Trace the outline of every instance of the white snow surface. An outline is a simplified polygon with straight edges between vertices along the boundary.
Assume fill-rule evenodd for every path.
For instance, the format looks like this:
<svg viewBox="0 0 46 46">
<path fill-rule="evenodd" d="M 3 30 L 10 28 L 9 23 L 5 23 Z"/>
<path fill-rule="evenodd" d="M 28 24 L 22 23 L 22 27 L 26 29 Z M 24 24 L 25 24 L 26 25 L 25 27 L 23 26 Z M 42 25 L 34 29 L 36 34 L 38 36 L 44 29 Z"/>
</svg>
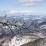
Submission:
<svg viewBox="0 0 46 46">
<path fill-rule="evenodd" d="M 45 36 L 41 33 L 34 33 L 34 36 L 25 35 L 27 36 L 23 35 L 24 36 L 19 35 L 15 36 L 9 40 L 7 40 L 4 42 L 2 46 L 20 46 L 27 43 L 32 42 L 35 40 L 36 40 L 40 38 L 45 38 Z M 36 36 L 36 34 L 37 34 L 37 35 Z"/>
<path fill-rule="evenodd" d="M 27 43 L 35 40 L 36 39 L 31 39 L 30 36 L 24 36 L 21 38 L 22 37 L 17 38 L 15 35 L 11 40 L 12 41 L 5 41 L 7 42 L 3 43 L 3 46 L 20 46 Z"/>
</svg>

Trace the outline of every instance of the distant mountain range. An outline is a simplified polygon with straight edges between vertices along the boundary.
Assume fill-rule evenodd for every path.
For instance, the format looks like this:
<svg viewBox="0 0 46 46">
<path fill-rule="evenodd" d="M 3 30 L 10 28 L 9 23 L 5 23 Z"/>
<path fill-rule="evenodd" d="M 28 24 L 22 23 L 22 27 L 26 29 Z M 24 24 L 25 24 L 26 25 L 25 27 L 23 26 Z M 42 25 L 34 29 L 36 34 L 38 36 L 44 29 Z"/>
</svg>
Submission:
<svg viewBox="0 0 46 46">
<path fill-rule="evenodd" d="M 4 30 L 4 31 L 2 31 L 0 30 L 0 32 L 2 32 L 2 33 L 0 33 L 0 36 L 3 36 L 1 35 L 2 33 L 5 33 L 3 35 L 6 35 L 7 34 L 7 35 L 11 35 L 14 32 L 14 34 L 24 33 L 25 32 L 29 33 L 29 32 L 34 32 L 35 30 L 36 32 L 38 31 L 39 33 L 41 28 L 42 29 L 41 26 L 46 24 L 46 19 L 45 16 L 35 16 L 35 15 L 27 15 L 27 16 L 26 15 L 18 15 L 18 16 L 16 15 L 16 16 L 9 16 L 5 18 L 4 17 L 0 17 L 0 22 L 2 22 L 3 23 L 3 25 L 0 25 L 1 26 L 2 30 Z M 13 27 L 4 23 L 9 23 L 18 26 L 18 30 L 16 26 L 14 30 L 14 26 Z M 22 24 L 22 27 L 20 28 L 20 25 Z M 22 27 L 25 28 L 23 31 Z M 11 33 L 11 30 L 12 30 L 12 33 Z M 31 24 L 33 24 L 31 25 Z M 5 25 L 3 26 L 3 25 Z M 6 27 L 8 27 L 6 28 Z M 24 30 L 26 30 L 24 31 Z M 7 33 L 7 32 L 9 32 Z M 20 24 L 20 25 L 19 24 Z M 44 27 L 45 27 L 45 26 Z M 4 27 L 4 28 L 3 27 Z M 11 29 L 10 28 L 11 28 Z M 13 29 L 12 28 L 13 28 Z M 20 28 L 20 29 L 19 28 Z M 43 30 L 42 30 L 43 31 Z M 9 33 L 9 34 L 8 34 Z"/>
<path fill-rule="evenodd" d="M 43 35 L 46 36 L 46 16 L 40 16 L 40 15 L 39 16 L 35 16 L 35 15 L 28 15 L 26 16 L 26 15 L 15 15 L 15 16 L 6 16 L 6 17 L 4 16 L 3 17 L 0 17 L 0 39 L 2 39 L 2 40 L 0 40 L 0 46 L 4 45 L 5 46 L 9 45 L 10 46 L 10 45 L 13 46 L 13 45 L 19 46 L 19 44 L 18 43 L 21 43 L 19 42 L 16 44 L 15 42 L 18 40 L 19 41 L 21 39 L 22 42 L 22 39 L 26 39 L 28 41 L 29 39 L 28 40 L 26 39 L 26 37 L 29 38 L 29 36 L 35 36 L 35 37 L 38 36 L 39 37 L 43 36 Z M 10 42 L 11 43 L 11 41 L 14 42 L 13 45 L 12 44 L 7 44 L 8 43 Z M 7 40 L 8 42 L 6 42 Z M 6 39 L 5 39 L 6 36 Z M 16 39 L 18 39 L 16 40 Z M 33 33 L 34 33 L 34 34 Z M 16 37 L 17 36 L 17 37 Z M 27 36 L 28 36 L 28 37 Z M 15 37 L 15 38 L 14 37 Z M 23 38 L 24 37 L 24 38 Z M 4 40 L 5 39 L 5 40 Z M 16 40 L 16 41 L 15 40 Z M 26 41 L 25 41 L 26 42 Z M 14 43 L 15 43 L 15 44 Z M 6 45 L 5 44 L 6 44 Z M 18 45 L 17 45 L 18 44 Z"/>
</svg>

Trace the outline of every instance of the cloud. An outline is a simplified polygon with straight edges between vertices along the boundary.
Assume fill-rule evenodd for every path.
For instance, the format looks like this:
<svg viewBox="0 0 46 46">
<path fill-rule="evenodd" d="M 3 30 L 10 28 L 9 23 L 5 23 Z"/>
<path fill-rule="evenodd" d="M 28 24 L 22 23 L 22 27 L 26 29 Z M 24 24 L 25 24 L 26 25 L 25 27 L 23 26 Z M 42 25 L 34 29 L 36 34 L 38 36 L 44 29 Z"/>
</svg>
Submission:
<svg viewBox="0 0 46 46">
<path fill-rule="evenodd" d="M 21 4 L 23 6 L 29 6 L 36 5 L 41 4 L 39 3 L 43 0 L 19 0 L 19 4 Z"/>
<path fill-rule="evenodd" d="M 1 12 L 0 10 L 0 15 L 6 15 L 4 14 L 9 15 L 42 15 L 44 13 L 37 13 L 36 11 L 26 10 L 19 10 L 21 11 L 17 10 L 19 11 L 15 10 L 11 10 L 7 11 L 8 10 L 2 10 Z"/>
<path fill-rule="evenodd" d="M 34 13 L 34 11 L 24 10 L 19 11 L 11 10 L 6 13 L 8 14 L 12 14 L 23 15 L 29 15 Z"/>
<path fill-rule="evenodd" d="M 11 10 L 6 13 L 8 14 L 15 14 L 17 12 L 13 10 Z"/>
<path fill-rule="evenodd" d="M 35 11 L 23 10 L 19 11 L 13 10 L 8 10 L 10 11 L 5 10 L 1 10 L 0 13 L 0 15 L 6 15 L 4 14 L 11 15 L 28 15 L 33 13 Z"/>
</svg>

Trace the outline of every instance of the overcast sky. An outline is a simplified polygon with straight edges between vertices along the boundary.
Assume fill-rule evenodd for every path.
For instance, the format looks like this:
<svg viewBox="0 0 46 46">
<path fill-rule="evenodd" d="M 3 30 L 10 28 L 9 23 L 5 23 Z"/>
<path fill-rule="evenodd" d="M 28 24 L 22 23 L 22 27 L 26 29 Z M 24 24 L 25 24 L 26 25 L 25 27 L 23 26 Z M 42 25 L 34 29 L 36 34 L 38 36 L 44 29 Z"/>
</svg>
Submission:
<svg viewBox="0 0 46 46">
<path fill-rule="evenodd" d="M 20 15 L 18 14 L 24 15 L 22 14 L 26 15 L 24 14 L 29 15 L 42 15 L 46 14 L 46 0 L 0 0 L 0 15 L 8 14 L 12 15 L 10 14 L 14 15 L 15 13 L 15 15 L 17 14 Z"/>
</svg>

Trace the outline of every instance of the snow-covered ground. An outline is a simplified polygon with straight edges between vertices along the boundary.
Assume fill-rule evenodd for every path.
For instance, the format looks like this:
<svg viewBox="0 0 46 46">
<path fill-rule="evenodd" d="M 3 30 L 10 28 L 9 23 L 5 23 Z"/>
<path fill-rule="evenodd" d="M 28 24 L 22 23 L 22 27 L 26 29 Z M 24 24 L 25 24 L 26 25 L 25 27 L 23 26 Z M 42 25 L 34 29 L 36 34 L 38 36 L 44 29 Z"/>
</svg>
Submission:
<svg viewBox="0 0 46 46">
<path fill-rule="evenodd" d="M 34 33 L 29 36 L 30 35 L 19 35 L 12 37 L 14 38 L 8 39 L 1 45 L 4 46 L 20 46 L 29 42 L 32 42 L 40 38 L 44 38 L 46 37 L 41 33 Z M 36 36 L 36 34 L 37 34 L 37 35 Z M 40 37 L 40 36 L 41 36 L 42 37 Z"/>
</svg>

